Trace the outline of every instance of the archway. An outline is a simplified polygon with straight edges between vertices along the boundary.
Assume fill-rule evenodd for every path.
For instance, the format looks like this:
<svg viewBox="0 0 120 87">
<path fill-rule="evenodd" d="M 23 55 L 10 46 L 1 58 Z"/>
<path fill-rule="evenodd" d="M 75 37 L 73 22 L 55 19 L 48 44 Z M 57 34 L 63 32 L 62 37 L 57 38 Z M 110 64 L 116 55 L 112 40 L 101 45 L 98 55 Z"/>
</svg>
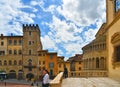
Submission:
<svg viewBox="0 0 120 87">
<path fill-rule="evenodd" d="M 23 79 L 23 72 L 24 71 L 20 70 L 18 72 L 18 77 L 19 81 L 21 79 Z"/>
<path fill-rule="evenodd" d="M 16 79 L 16 74 L 15 70 L 11 70 L 8 75 L 9 78 L 12 79 Z"/>
<path fill-rule="evenodd" d="M 32 80 L 30 79 L 34 78 L 34 75 L 32 73 L 28 73 L 26 76 L 27 79 Z"/>
</svg>

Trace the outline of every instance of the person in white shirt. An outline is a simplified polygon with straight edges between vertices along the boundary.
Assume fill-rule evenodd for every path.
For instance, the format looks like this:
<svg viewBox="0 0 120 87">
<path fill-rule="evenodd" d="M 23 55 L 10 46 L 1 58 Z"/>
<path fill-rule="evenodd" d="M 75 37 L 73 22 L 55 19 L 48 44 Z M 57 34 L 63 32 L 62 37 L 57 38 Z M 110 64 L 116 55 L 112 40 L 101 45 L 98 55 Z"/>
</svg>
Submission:
<svg viewBox="0 0 120 87">
<path fill-rule="evenodd" d="M 49 72 L 47 70 L 43 70 L 43 73 L 44 77 L 43 75 L 42 87 L 49 87 Z"/>
</svg>

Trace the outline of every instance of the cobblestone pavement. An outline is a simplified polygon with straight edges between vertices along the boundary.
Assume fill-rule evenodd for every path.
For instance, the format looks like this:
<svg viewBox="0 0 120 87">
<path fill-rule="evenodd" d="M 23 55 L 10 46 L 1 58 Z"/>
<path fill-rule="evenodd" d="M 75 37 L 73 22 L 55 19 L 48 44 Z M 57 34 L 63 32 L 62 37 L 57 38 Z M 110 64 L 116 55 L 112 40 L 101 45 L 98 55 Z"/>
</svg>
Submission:
<svg viewBox="0 0 120 87">
<path fill-rule="evenodd" d="M 95 77 L 97 78 L 71 78 L 63 79 L 62 86 L 63 87 L 120 87 L 120 82 L 118 82 L 112 79 L 108 78 L 102 78 L 104 77 L 99 78 Z"/>
</svg>

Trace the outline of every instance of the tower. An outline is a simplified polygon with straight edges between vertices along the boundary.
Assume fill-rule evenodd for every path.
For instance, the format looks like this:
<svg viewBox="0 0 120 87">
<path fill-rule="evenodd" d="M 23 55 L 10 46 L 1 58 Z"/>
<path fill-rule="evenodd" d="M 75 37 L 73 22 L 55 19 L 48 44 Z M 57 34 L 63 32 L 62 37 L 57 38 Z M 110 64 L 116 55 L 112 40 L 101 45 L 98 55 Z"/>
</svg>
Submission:
<svg viewBox="0 0 120 87">
<path fill-rule="evenodd" d="M 27 25 L 23 25 L 23 52 L 22 50 L 23 54 L 23 71 L 25 71 L 24 75 L 25 75 L 26 78 L 30 78 L 29 79 L 34 77 L 35 79 L 37 76 L 37 72 L 36 74 L 37 70 L 38 58 L 38 51 L 41 50 L 42 50 L 42 46 L 40 38 L 40 30 L 38 25 L 37 24 L 35 25 L 33 24 L 32 26 L 31 24 L 29 25 L 25 24 Z"/>
<path fill-rule="evenodd" d="M 116 9 L 115 11 L 116 7 L 115 9 L 116 0 L 106 0 L 106 13 L 107 11 L 106 16 L 107 20 L 105 21 L 107 21 L 107 25 L 108 25 L 113 21 L 115 14 Z"/>
</svg>

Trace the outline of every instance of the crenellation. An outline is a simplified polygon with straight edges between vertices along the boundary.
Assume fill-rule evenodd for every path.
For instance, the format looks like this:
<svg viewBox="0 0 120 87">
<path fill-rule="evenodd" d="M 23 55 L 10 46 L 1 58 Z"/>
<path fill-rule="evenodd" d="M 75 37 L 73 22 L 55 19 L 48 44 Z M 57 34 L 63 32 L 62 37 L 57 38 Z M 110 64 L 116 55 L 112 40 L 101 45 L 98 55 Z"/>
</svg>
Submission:
<svg viewBox="0 0 120 87">
<path fill-rule="evenodd" d="M 23 24 L 23 31 L 40 31 L 39 28 L 38 24 Z"/>
</svg>

